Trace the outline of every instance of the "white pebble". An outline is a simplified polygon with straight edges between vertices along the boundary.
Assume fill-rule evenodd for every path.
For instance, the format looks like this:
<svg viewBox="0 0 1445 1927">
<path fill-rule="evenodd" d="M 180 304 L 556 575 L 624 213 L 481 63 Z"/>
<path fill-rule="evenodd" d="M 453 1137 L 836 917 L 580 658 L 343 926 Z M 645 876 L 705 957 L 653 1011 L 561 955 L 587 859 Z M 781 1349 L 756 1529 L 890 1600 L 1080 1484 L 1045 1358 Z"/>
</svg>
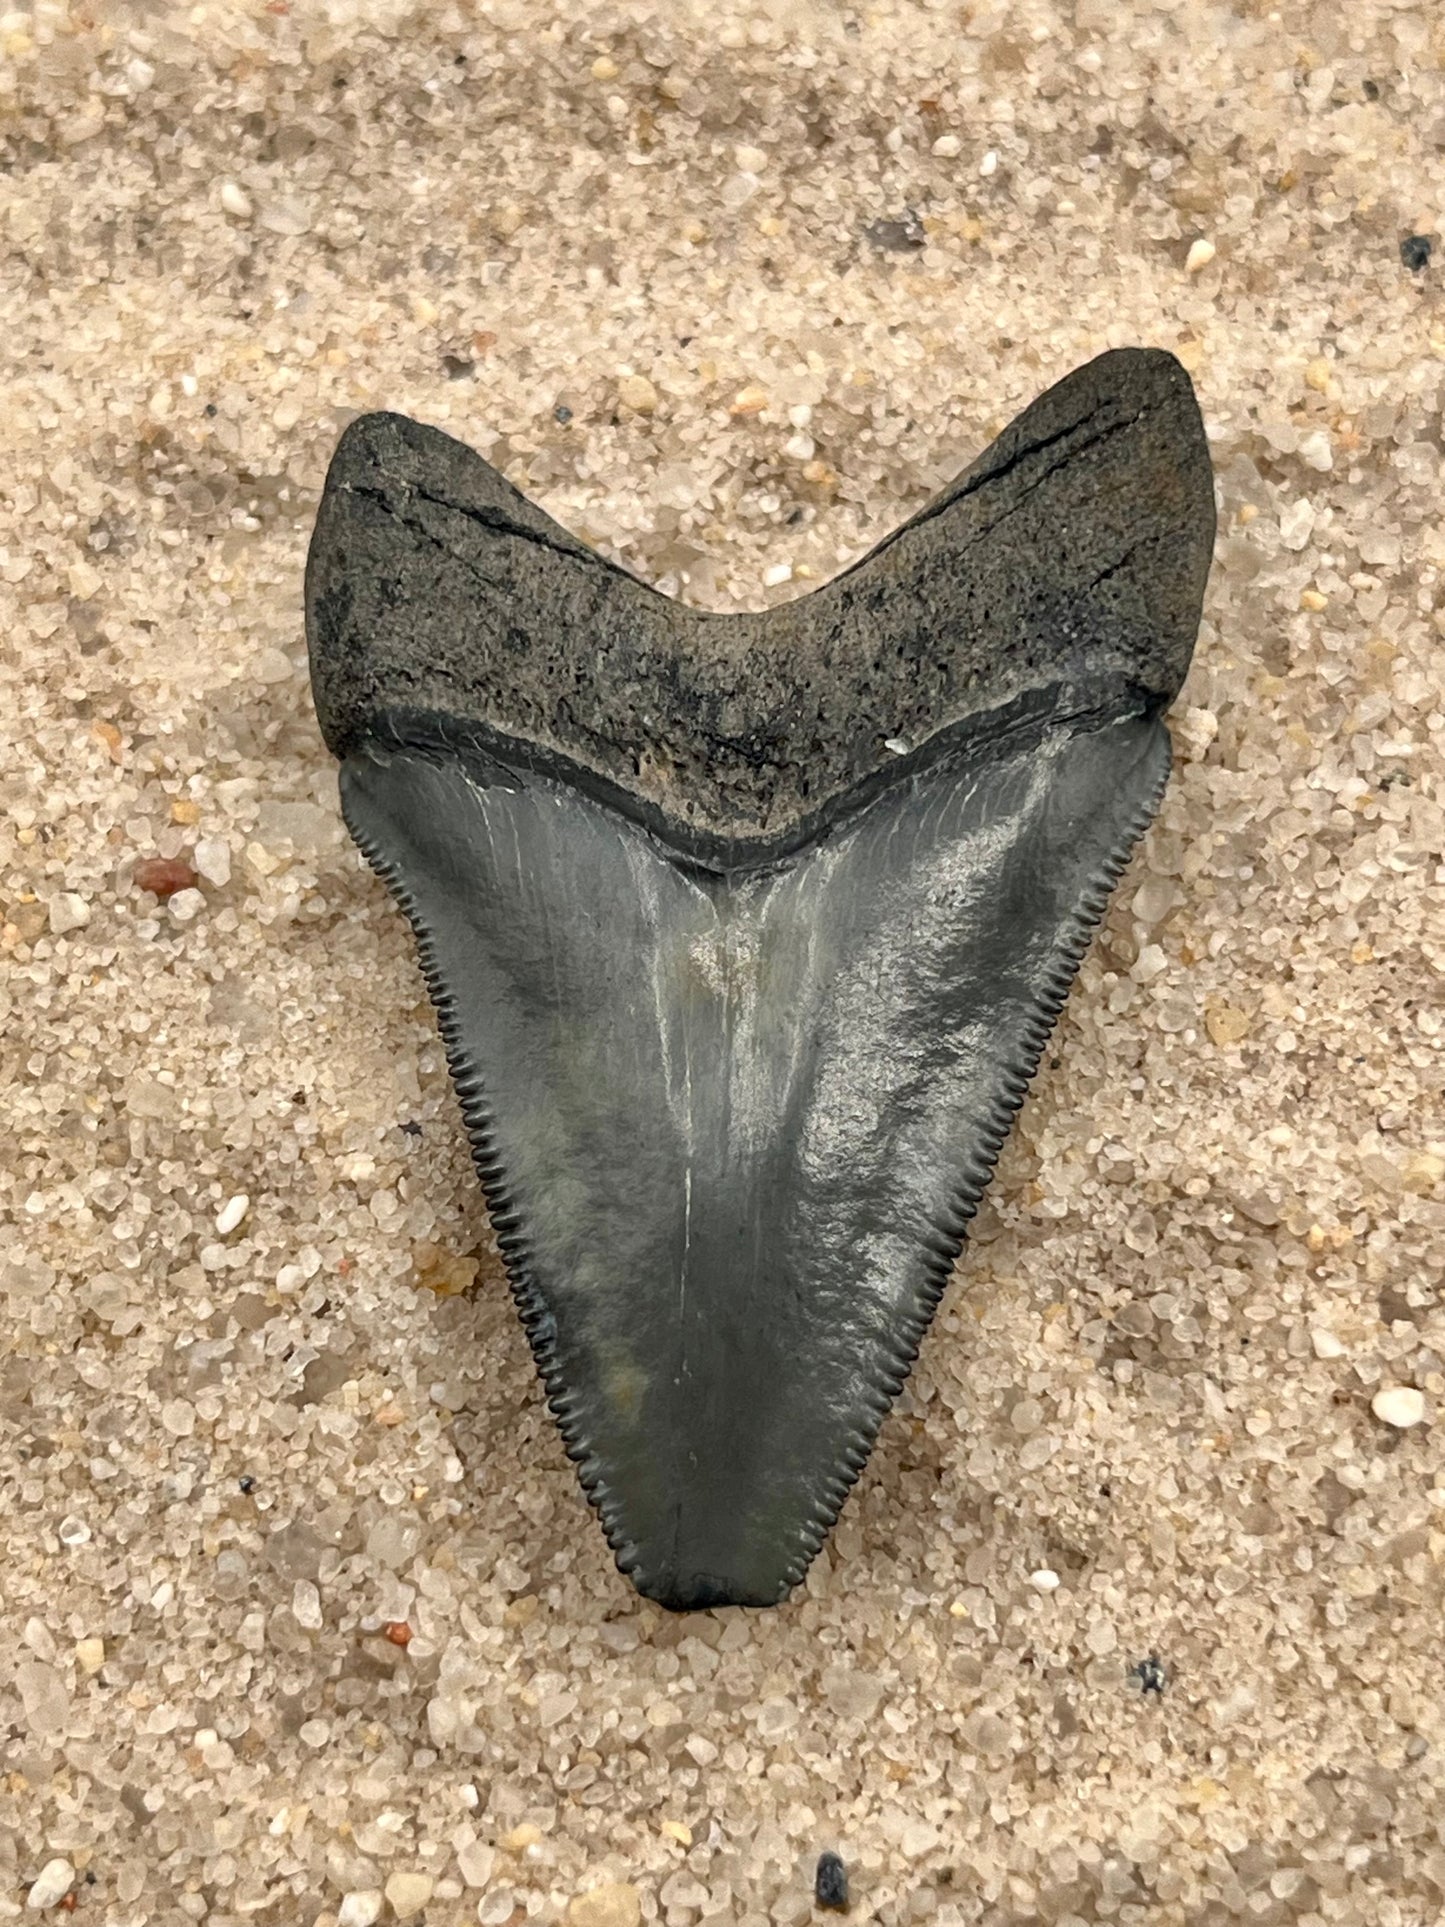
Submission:
<svg viewBox="0 0 1445 1927">
<path fill-rule="evenodd" d="M 1158 925 L 1181 901 L 1181 893 L 1169 879 L 1157 876 L 1148 876 L 1133 897 L 1131 908 L 1135 916 L 1146 925 Z"/>
<path fill-rule="evenodd" d="M 165 1431 L 174 1437 L 190 1437 L 194 1432 L 196 1415 L 194 1406 L 188 1401 L 178 1398 L 164 1402 L 160 1414 L 161 1423 Z"/>
<path fill-rule="evenodd" d="M 1421 1423 L 1425 1417 L 1425 1402 L 1423 1394 L 1416 1388 L 1393 1386 L 1381 1389 L 1372 1399 L 1372 1411 L 1382 1422 L 1399 1429 L 1407 1429 Z"/>
<path fill-rule="evenodd" d="M 757 192 L 760 184 L 757 176 L 749 172 L 739 171 L 729 176 L 720 189 L 720 198 L 724 206 L 733 209 L 740 208 Z"/>
<path fill-rule="evenodd" d="M 1117 1632 L 1111 1621 L 1097 1620 L 1087 1627 L 1084 1637 L 1084 1642 L 1090 1652 L 1097 1657 L 1104 1657 L 1117 1648 Z"/>
<path fill-rule="evenodd" d="M 57 935 L 64 934 L 84 926 L 90 921 L 91 908 L 84 898 L 74 892 L 61 892 L 50 897 L 48 905 L 48 917 L 50 932 Z"/>
<path fill-rule="evenodd" d="M 756 1719 L 758 1732 L 766 1740 L 778 1739 L 796 1726 L 799 1717 L 797 1707 L 792 1701 L 780 1696 L 773 1696 L 760 1701 Z"/>
<path fill-rule="evenodd" d="M 770 566 L 763 574 L 763 585 L 769 588 L 783 584 L 791 580 L 793 572 L 791 564 L 785 562 Z"/>
<path fill-rule="evenodd" d="M 1176 736 L 1195 759 L 1201 757 L 1219 734 L 1218 717 L 1207 708 L 1192 706 L 1184 710 L 1182 716 L 1176 718 L 1174 725 Z"/>
<path fill-rule="evenodd" d="M 431 1899 L 435 1884 L 431 1876 L 400 1869 L 391 1875 L 386 1882 L 385 1896 L 398 1920 L 407 1920 L 420 1913 Z"/>
<path fill-rule="evenodd" d="M 1193 242 L 1186 258 L 1186 272 L 1192 275 L 1197 273 L 1206 267 L 1216 258 L 1216 248 L 1212 242 L 1201 238 Z"/>
<path fill-rule="evenodd" d="M 205 908 L 206 900 L 203 893 L 197 888 L 191 887 L 176 892 L 168 899 L 167 908 L 173 921 L 183 924 L 191 922 Z"/>
<path fill-rule="evenodd" d="M 1317 514 L 1312 503 L 1306 496 L 1296 499 L 1280 512 L 1279 519 L 1280 538 L 1283 546 L 1292 551 L 1302 550 L 1310 540 Z"/>
<path fill-rule="evenodd" d="M 222 183 L 220 191 L 221 205 L 225 211 L 239 219 L 249 219 L 254 211 L 251 199 L 239 185 L 231 180 Z"/>
<path fill-rule="evenodd" d="M 998 150 L 988 150 L 981 159 L 979 171 L 981 175 L 987 177 L 995 173 L 999 160 Z"/>
<path fill-rule="evenodd" d="M 204 880 L 217 887 L 222 887 L 229 883 L 231 877 L 232 855 L 229 840 L 221 836 L 200 838 L 195 845 L 193 856 L 195 868 Z"/>
<path fill-rule="evenodd" d="M 349 1891 L 342 1899 L 338 1913 L 338 1927 L 373 1927 L 379 1918 L 383 1903 L 383 1896 L 379 1888 Z"/>
<path fill-rule="evenodd" d="M 241 1193 L 233 1196 L 223 1205 L 216 1218 L 216 1230 L 219 1235 L 226 1236 L 236 1229 L 241 1223 L 249 1210 L 250 1202 L 248 1194 Z"/>
<path fill-rule="evenodd" d="M 1028 1582 L 1031 1587 L 1042 1594 L 1049 1594 L 1057 1590 L 1061 1582 L 1058 1574 L 1051 1569 L 1046 1568 L 1033 1571 L 1029 1576 Z"/>
<path fill-rule="evenodd" d="M 1326 1328 L 1315 1328 L 1310 1334 L 1312 1346 L 1316 1357 L 1321 1360 L 1330 1360 L 1337 1359 L 1345 1355 L 1346 1347 L 1336 1334 Z"/>
<path fill-rule="evenodd" d="M 959 156 L 962 144 L 958 135 L 946 134 L 941 136 L 932 143 L 931 153 L 941 158 L 953 158 Z"/>
<path fill-rule="evenodd" d="M 272 647 L 262 651 L 254 666 L 254 673 L 257 679 L 263 683 L 272 685 L 284 683 L 292 678 L 295 673 L 294 665 L 284 650 Z"/>
<path fill-rule="evenodd" d="M 734 157 L 737 168 L 743 172 L 755 175 L 761 173 L 768 163 L 768 154 L 759 147 L 751 145 L 739 145 L 734 152 Z"/>
<path fill-rule="evenodd" d="M 496 1858 L 495 1851 L 484 1842 L 473 1840 L 463 1844 L 457 1851 L 458 1868 L 464 1881 L 468 1887 L 479 1890 L 487 1887 L 493 1876 Z"/>
<path fill-rule="evenodd" d="M 307 1630 L 319 1630 L 323 1624 L 323 1615 L 318 1587 L 313 1581 L 298 1578 L 293 1587 L 292 1614 L 298 1625 Z"/>
<path fill-rule="evenodd" d="M 658 399 L 657 390 L 650 380 L 643 376 L 630 374 L 621 378 L 618 385 L 619 399 L 624 406 L 636 413 L 650 415 L 656 410 Z"/>
<path fill-rule="evenodd" d="M 22 1660 L 15 1669 L 15 1682 L 20 1694 L 26 1722 L 33 1737 L 45 1742 L 60 1738 L 66 1730 L 71 1708 L 71 1693 L 57 1668 L 39 1660 Z"/>
<path fill-rule="evenodd" d="M 75 1878 L 75 1868 L 66 1858 L 56 1857 L 47 1862 L 30 1889 L 26 1900 L 27 1910 L 39 1911 L 56 1906 L 70 1890 Z"/>
<path fill-rule="evenodd" d="M 1019 1465 L 1026 1470 L 1038 1469 L 1052 1457 L 1057 1448 L 1057 1441 L 1047 1432 L 1039 1432 L 1025 1441 L 1019 1452 Z"/>
<path fill-rule="evenodd" d="M 295 195 L 282 195 L 265 203 L 259 217 L 260 225 L 267 230 L 282 236 L 294 237 L 307 233 L 311 224 L 310 205 Z"/>
<path fill-rule="evenodd" d="M 56 1643 L 46 1623 L 37 1617 L 33 1616 L 27 1619 L 22 1635 L 25 1644 L 43 1661 L 49 1663 L 55 1661 L 57 1650 Z"/>
</svg>

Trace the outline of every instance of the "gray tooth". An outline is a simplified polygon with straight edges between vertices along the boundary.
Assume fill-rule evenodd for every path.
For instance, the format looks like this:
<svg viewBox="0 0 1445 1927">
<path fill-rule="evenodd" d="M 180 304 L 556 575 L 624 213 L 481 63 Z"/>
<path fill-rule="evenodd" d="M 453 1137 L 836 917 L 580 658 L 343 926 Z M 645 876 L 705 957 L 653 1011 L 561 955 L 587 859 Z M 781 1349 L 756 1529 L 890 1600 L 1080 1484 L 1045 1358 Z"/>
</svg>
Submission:
<svg viewBox="0 0 1445 1927">
<path fill-rule="evenodd" d="M 1214 533 L 1213 480 L 1188 377 L 1169 355 L 1122 350 L 1083 367 L 1032 405 L 950 490 L 825 589 L 769 614 L 708 618 L 657 595 L 568 536 L 462 444 L 398 416 L 367 416 L 347 429 L 333 461 L 308 564 L 307 616 L 318 717 L 341 767 L 347 823 L 411 919 L 511 1282 L 559 1425 L 622 1568 L 642 1591 L 675 1608 L 780 1600 L 821 1545 L 911 1363 L 1109 889 L 1158 803 L 1170 761 L 1162 713 L 1187 670 Z"/>
</svg>

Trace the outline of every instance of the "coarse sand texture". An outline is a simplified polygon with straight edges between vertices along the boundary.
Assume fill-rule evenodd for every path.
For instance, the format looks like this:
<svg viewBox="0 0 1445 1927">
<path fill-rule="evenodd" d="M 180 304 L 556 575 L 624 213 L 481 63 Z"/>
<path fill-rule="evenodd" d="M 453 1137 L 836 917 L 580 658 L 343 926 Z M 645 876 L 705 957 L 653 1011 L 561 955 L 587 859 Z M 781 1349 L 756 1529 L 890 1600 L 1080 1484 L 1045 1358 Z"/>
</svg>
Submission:
<svg viewBox="0 0 1445 1927">
<path fill-rule="evenodd" d="M 0 1161 L 0 1916 L 132 1927 L 644 1927 L 804 1927 L 823 1851 L 842 1856 L 852 1919 L 895 1927 L 1434 1927 L 1445 1912 L 1445 1707 L 1440 1680 L 1445 1396 L 1445 679 L 1442 675 L 1445 27 L 1435 5 L 1040 1 L 702 8 L 353 0 L 49 0 L 0 14 L 0 922 L 5 1154 Z M 466 442 L 580 541 L 700 610 L 763 610 L 820 587 L 930 500 L 1037 394 L 1107 349 L 1140 345 L 1176 355 L 1197 389 L 1217 480 L 1219 532 L 1193 667 L 1171 714 L 1175 775 L 1088 954 L 916 1367 L 829 1542 L 786 1605 L 672 1614 L 634 1595 L 585 1511 L 513 1313 L 407 927 L 348 840 L 307 684 L 301 578 L 327 460 L 355 416 L 393 410 Z"/>
</svg>

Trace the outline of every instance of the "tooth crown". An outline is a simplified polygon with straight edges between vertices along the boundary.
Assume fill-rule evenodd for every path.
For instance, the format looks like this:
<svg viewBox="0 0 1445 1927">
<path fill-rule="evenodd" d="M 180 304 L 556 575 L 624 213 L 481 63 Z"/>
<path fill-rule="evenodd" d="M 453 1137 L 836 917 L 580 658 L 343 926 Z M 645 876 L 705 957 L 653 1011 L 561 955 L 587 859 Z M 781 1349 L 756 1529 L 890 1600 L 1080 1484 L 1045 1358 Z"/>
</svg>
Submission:
<svg viewBox="0 0 1445 1927">
<path fill-rule="evenodd" d="M 1167 356 L 1122 352 L 1089 365 L 1033 405 L 952 489 L 826 590 L 764 617 L 702 618 L 659 597 L 583 549 L 459 443 L 396 417 L 367 417 L 347 431 L 333 464 L 307 575 L 313 682 L 353 834 L 411 919 L 500 1244 L 554 1414 L 624 1572 L 670 1606 L 774 1602 L 798 1581 L 829 1529 L 909 1368 L 1109 889 L 1163 791 L 1169 742 L 1159 715 L 1187 666 L 1214 526 L 1208 459 L 1186 376 Z"/>
</svg>

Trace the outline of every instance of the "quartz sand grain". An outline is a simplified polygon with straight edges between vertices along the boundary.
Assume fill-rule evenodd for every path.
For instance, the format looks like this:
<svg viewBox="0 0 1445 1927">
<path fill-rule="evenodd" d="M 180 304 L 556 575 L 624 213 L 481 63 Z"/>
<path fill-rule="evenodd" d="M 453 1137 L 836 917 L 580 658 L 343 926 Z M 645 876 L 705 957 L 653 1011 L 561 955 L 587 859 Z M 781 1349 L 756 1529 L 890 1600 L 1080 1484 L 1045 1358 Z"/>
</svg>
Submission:
<svg viewBox="0 0 1445 1927">
<path fill-rule="evenodd" d="M 0 301 L 6 374 L 0 460 L 0 896 L 6 1153 L 0 1168 L 1 1922 L 45 1899 L 116 1927 L 563 1922 L 800 1927 L 822 1850 L 842 1855 L 859 1918 L 958 1927 L 1117 1922 L 1423 1927 L 1445 1909 L 1445 1730 L 1440 1683 L 1445 1212 L 1441 423 L 1445 325 L 1437 231 L 1445 205 L 1445 51 L 1432 7 L 1024 4 L 599 8 L 358 0 L 50 1 L 0 14 Z M 920 1363 L 825 1554 L 784 1609 L 666 1617 L 617 1578 L 547 1417 L 508 1301 L 406 930 L 347 842 L 307 696 L 300 612 L 305 544 L 330 448 L 356 412 L 399 408 L 470 440 L 573 531 L 666 590 L 713 609 L 766 605 L 826 578 L 919 507 L 1041 388 L 1105 347 L 1169 347 L 1197 381 L 1218 469 L 1221 532 L 1195 668 L 1176 714 L 1177 777 L 1092 950 Z"/>
</svg>

